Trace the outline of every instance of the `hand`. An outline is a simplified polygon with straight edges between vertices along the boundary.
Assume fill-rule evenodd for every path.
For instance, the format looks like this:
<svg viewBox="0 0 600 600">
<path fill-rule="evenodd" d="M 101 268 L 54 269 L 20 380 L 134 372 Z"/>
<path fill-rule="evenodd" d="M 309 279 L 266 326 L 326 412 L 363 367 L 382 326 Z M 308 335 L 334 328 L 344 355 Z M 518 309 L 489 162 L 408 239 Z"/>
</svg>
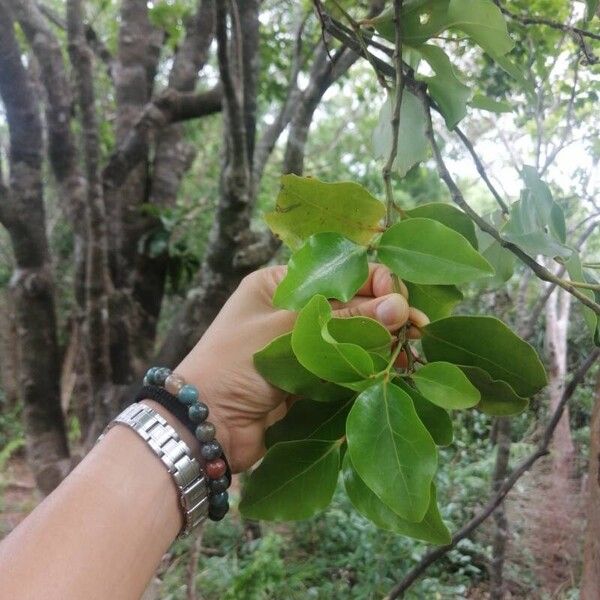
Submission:
<svg viewBox="0 0 600 600">
<path fill-rule="evenodd" d="M 217 437 L 222 446 L 234 472 L 246 470 L 262 457 L 265 451 L 263 442 L 264 432 L 268 425 L 285 415 L 289 395 L 266 382 L 254 368 L 253 355 L 276 337 L 290 331 L 296 318 L 296 313 L 275 308 L 272 303 L 273 292 L 286 273 L 286 266 L 276 266 L 259 270 L 245 278 L 227 302 L 200 341 L 176 369 L 187 381 L 197 386 L 210 411 L 210 417 L 217 429 Z M 394 293 L 390 270 L 381 265 L 370 265 L 368 280 L 349 303 L 332 302 L 335 317 L 364 316 L 374 318 L 391 331 L 395 331 L 410 321 L 409 337 L 417 337 L 419 328 L 430 322 L 421 311 L 409 307 L 407 290 L 401 283 L 401 294 Z"/>
</svg>

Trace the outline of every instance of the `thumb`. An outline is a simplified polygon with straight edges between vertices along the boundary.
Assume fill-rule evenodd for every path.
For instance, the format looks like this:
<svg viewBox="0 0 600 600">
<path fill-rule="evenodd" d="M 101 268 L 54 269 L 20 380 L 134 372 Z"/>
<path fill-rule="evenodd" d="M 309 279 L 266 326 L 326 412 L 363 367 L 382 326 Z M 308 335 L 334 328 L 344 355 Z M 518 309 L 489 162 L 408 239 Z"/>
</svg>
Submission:
<svg viewBox="0 0 600 600">
<path fill-rule="evenodd" d="M 400 294 L 395 293 L 372 299 L 356 298 L 346 306 L 333 312 L 334 317 L 345 318 L 359 316 L 369 317 L 378 321 L 387 328 L 391 330 L 398 329 L 407 322 L 409 315 L 409 308 L 407 300 Z"/>
</svg>

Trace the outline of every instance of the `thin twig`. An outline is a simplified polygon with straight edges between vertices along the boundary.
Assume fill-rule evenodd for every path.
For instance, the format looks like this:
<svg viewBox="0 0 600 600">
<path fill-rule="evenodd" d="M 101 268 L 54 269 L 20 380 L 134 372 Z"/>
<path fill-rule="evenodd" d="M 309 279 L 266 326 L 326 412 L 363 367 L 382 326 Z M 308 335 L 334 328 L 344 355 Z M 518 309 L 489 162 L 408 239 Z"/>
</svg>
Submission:
<svg viewBox="0 0 600 600">
<path fill-rule="evenodd" d="M 383 168 L 382 175 L 384 182 L 386 197 L 386 210 L 385 227 L 388 228 L 393 221 L 395 204 L 391 179 L 392 170 L 397 154 L 401 107 L 405 82 L 402 65 L 402 35 L 400 23 L 403 0 L 394 0 L 395 47 L 393 56 L 395 71 L 395 92 L 393 102 L 393 109 L 391 122 L 392 132 L 392 139 L 390 152 L 386 163 Z"/>
<path fill-rule="evenodd" d="M 496 189 L 487 175 L 486 171 L 482 162 L 476 152 L 472 143 L 462 130 L 456 125 L 454 130 L 461 140 L 473 159 L 479 174 L 494 197 L 504 214 L 509 214 L 509 208 Z"/>
<path fill-rule="evenodd" d="M 497 508 L 523 474 L 529 470 L 537 460 L 548 453 L 548 449 L 554 432 L 561 418 L 567 403 L 577 387 L 584 379 L 588 371 L 600 355 L 600 349 L 596 348 L 581 365 L 563 391 L 560 401 L 545 428 L 540 441 L 535 450 L 518 464 L 504 480 L 496 493 L 491 496 L 486 504 L 473 518 L 454 534 L 449 545 L 437 548 L 425 554 L 419 562 L 389 593 L 385 600 L 393 600 L 401 597 L 408 588 L 426 571 L 428 567 L 455 547 L 461 540 L 470 536 Z"/>
</svg>

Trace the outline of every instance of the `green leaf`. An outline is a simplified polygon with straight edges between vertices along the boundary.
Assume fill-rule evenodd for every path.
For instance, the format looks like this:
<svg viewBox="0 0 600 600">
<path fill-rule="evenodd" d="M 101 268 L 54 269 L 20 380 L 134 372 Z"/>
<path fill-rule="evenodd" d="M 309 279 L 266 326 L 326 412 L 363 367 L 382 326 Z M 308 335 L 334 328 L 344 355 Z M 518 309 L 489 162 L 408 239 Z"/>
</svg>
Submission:
<svg viewBox="0 0 600 600">
<path fill-rule="evenodd" d="M 455 286 L 445 285 L 429 285 L 415 284 L 406 280 L 404 281 L 409 293 L 409 301 L 410 305 L 421 310 L 428 316 L 431 321 L 446 317 L 451 315 L 455 306 L 463 300 L 463 294 Z"/>
<path fill-rule="evenodd" d="M 369 488 L 358 475 L 351 462 L 349 454 L 346 453 L 343 463 L 343 472 L 345 489 L 353 505 L 361 514 L 374 523 L 377 527 L 403 535 L 435 544 L 442 545 L 450 543 L 451 537 L 449 532 L 440 515 L 437 505 L 435 485 L 431 483 L 429 507 L 422 521 L 416 523 L 403 519 L 387 507 Z"/>
<path fill-rule="evenodd" d="M 326 183 L 310 177 L 301 177 L 289 174 L 282 176 L 280 192 L 277 199 L 275 211 L 265 215 L 265 219 L 273 232 L 283 240 L 291 249 L 297 249 L 305 239 L 317 233 L 326 232 L 337 233 L 359 244 L 367 245 L 375 234 L 380 231 L 380 222 L 385 213 L 385 206 L 361 186 L 353 182 Z"/>
<path fill-rule="evenodd" d="M 348 390 L 333 383 L 327 382 L 322 380 L 303 367 L 298 361 L 292 350 L 291 342 L 292 334 L 288 333 L 278 337 L 254 355 L 254 364 L 258 372 L 271 384 L 291 394 L 302 396 L 313 400 L 322 402 L 333 401 L 347 398 L 352 394 Z"/>
<path fill-rule="evenodd" d="M 378 258 L 401 278 L 420 284 L 456 284 L 471 281 L 493 273 L 493 268 L 469 243 L 463 236 L 433 219 L 409 218 L 393 226 L 382 235 L 378 247 Z"/>
<path fill-rule="evenodd" d="M 554 201 L 550 189 L 546 183 L 541 180 L 535 167 L 525 165 L 522 170 L 522 176 L 528 191 L 533 198 L 538 219 L 538 223 L 547 228 L 549 233 L 557 240 L 563 243 L 566 241 L 566 226 L 564 214 L 561 207 Z"/>
<path fill-rule="evenodd" d="M 525 78 L 523 73 L 519 67 L 513 63 L 509 56 L 510 55 L 502 55 L 491 53 L 487 54 L 508 74 L 518 83 L 525 92 L 532 95 L 535 94 L 535 89 L 532 83 Z"/>
<path fill-rule="evenodd" d="M 368 278 L 367 249 L 350 241 L 336 233 L 319 233 L 310 237 L 299 250 L 294 253 L 289 261 L 287 274 L 277 288 L 273 300 L 275 306 L 291 310 L 300 310 L 314 294 L 319 294 L 345 302 L 352 298 Z"/>
<path fill-rule="evenodd" d="M 422 347 L 428 361 L 445 361 L 460 365 L 479 367 L 488 372 L 491 378 L 508 382 L 518 394 L 524 397 L 529 397 L 544 387 L 547 382 L 544 368 L 533 347 L 513 333 L 503 322 L 493 317 L 483 316 L 453 316 L 430 323 L 422 329 Z"/>
<path fill-rule="evenodd" d="M 586 17 L 585 17 L 587 21 L 591 20 L 596 14 L 598 10 L 599 2 L 599 0 L 585 0 L 586 2 Z"/>
<path fill-rule="evenodd" d="M 422 55 L 434 72 L 435 76 L 417 76 L 421 80 L 426 82 L 431 95 L 438 105 L 444 117 L 448 129 L 454 128 L 467 113 L 467 103 L 471 95 L 471 90 L 458 78 L 450 60 L 444 51 L 437 46 L 429 45 L 424 45 L 419 47 L 417 51 Z"/>
<path fill-rule="evenodd" d="M 304 440 L 279 443 L 270 448 L 259 466 L 251 475 L 245 486 L 239 508 L 244 518 L 280 521 L 306 519 L 326 507 L 330 502 L 336 487 L 340 465 L 340 443 L 320 440 Z"/>
<path fill-rule="evenodd" d="M 424 518 L 430 503 L 430 488 L 437 466 L 437 451 L 433 439 L 420 420 L 409 395 L 396 386 L 384 381 L 369 388 L 359 395 L 348 416 L 346 431 L 349 452 L 353 463 L 360 477 L 373 492 L 394 512 L 406 520 L 417 522 Z"/>
<path fill-rule="evenodd" d="M 583 282 L 587 281 L 584 274 L 580 258 L 574 250 L 569 259 L 565 264 L 568 273 L 571 280 L 579 282 Z M 599 320 L 597 314 L 591 309 L 582 304 L 583 315 L 585 322 L 596 345 L 600 345 L 596 340 L 597 332 L 598 332 Z M 579 289 L 582 293 L 592 300 L 595 300 L 595 295 L 592 290 L 584 289 Z"/>
<path fill-rule="evenodd" d="M 450 204 L 442 202 L 434 202 L 420 205 L 415 208 L 405 211 L 409 217 L 427 218 L 441 223 L 465 237 L 474 248 L 478 249 L 478 244 L 475 227 L 472 220 L 461 210 Z"/>
<path fill-rule="evenodd" d="M 394 170 L 402 177 L 417 163 L 427 158 L 429 150 L 429 144 L 426 134 L 427 125 L 424 110 L 420 100 L 405 88 L 403 92 L 398 133 L 398 145 L 396 157 L 393 166 Z M 375 157 L 387 160 L 391 152 L 393 135 L 391 122 L 393 102 L 393 94 L 389 94 L 381 109 L 378 122 L 373 132 L 373 146 Z"/>
<path fill-rule="evenodd" d="M 506 54 L 513 48 L 514 43 L 508 34 L 505 20 L 499 8 L 490 0 L 451 0 L 448 9 L 448 18 L 452 27 L 464 32 L 487 53 L 493 56 Z"/>
<path fill-rule="evenodd" d="M 375 372 L 373 360 L 367 351 L 355 343 L 339 342 L 329 333 L 328 326 L 332 312 L 329 304 L 323 296 L 317 295 L 300 311 L 292 333 L 292 349 L 301 365 L 320 378 L 338 383 L 346 383 L 357 382 L 371 377 Z M 343 323 L 339 322 L 338 328 L 343 328 Z"/>
<path fill-rule="evenodd" d="M 469 103 L 470 106 L 477 109 L 497 113 L 505 113 L 512 112 L 513 109 L 511 104 L 505 101 L 497 101 L 480 94 L 475 94 Z"/>
<path fill-rule="evenodd" d="M 490 288 L 498 287 L 506 282 L 512 277 L 516 260 L 516 256 L 511 252 L 502 247 L 498 241 L 488 234 L 478 229 L 477 234 L 480 252 L 494 268 L 495 272 L 494 276 L 490 278 L 480 281 L 481 285 Z"/>
<path fill-rule="evenodd" d="M 572 250 L 546 232 L 547 223 L 543 216 L 543 211 L 539 209 L 536 200 L 530 195 L 526 195 L 511 205 L 510 212 L 510 219 L 502 230 L 503 236 L 531 255 L 541 254 L 550 257 L 559 256 L 568 259 Z"/>
<path fill-rule="evenodd" d="M 437 446 L 447 446 L 451 444 L 453 440 L 453 428 L 451 418 L 447 411 L 432 403 L 421 395 L 416 389 L 401 379 L 396 380 L 397 385 L 411 397 L 416 411 L 419 418 L 430 434 Z"/>
<path fill-rule="evenodd" d="M 392 337 L 388 330 L 377 321 L 373 319 L 365 317 L 358 316 L 347 318 L 332 318 L 328 324 L 328 330 L 331 336 L 338 342 L 355 344 L 372 353 L 378 354 L 386 358 L 390 356 L 391 350 Z"/>
<path fill-rule="evenodd" d="M 478 409 L 486 414 L 494 416 L 507 416 L 516 415 L 524 411 L 527 407 L 529 403 L 528 399 L 520 397 L 507 382 L 498 380 L 493 380 L 487 372 L 482 369 L 476 367 L 460 366 L 471 382 L 479 391 L 481 395 L 481 400 L 477 407 Z"/>
<path fill-rule="evenodd" d="M 481 398 L 478 390 L 470 382 L 461 370 L 454 365 L 446 362 L 430 362 L 422 367 L 412 374 L 412 378 L 419 392 L 429 401 L 445 409 L 460 409 L 469 408 L 478 404 Z"/>
<path fill-rule="evenodd" d="M 418 0 L 406 2 L 402 12 L 402 19 L 401 23 L 403 43 L 415 47 L 420 45 L 431 38 L 450 28 L 464 32 L 488 53 L 502 55 L 511 50 L 514 44 L 508 35 L 505 21 L 499 8 L 490 0 Z M 393 19 L 394 14 L 393 10 L 388 10 L 372 22 L 379 33 L 391 41 L 395 40 L 395 31 Z"/>
<path fill-rule="evenodd" d="M 315 439 L 329 441 L 341 439 L 345 433 L 346 418 L 355 399 L 351 398 L 344 400 L 326 403 L 315 402 L 308 400 L 299 400 L 294 403 L 284 418 L 268 428 L 265 434 L 265 444 L 268 449 L 275 444 L 281 442 L 308 439 Z"/>
</svg>

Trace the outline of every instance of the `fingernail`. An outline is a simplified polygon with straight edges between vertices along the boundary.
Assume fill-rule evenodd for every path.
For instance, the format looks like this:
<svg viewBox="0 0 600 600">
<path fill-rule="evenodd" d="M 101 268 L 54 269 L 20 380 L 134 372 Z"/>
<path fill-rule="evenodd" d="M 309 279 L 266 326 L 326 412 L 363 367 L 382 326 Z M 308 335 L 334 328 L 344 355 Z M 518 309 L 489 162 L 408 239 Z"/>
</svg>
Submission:
<svg viewBox="0 0 600 600">
<path fill-rule="evenodd" d="M 406 321 L 407 313 L 407 307 L 406 302 L 402 296 L 398 294 L 392 294 L 378 305 L 375 310 L 375 314 L 378 321 L 388 327 L 395 325 L 401 325 Z"/>
</svg>

